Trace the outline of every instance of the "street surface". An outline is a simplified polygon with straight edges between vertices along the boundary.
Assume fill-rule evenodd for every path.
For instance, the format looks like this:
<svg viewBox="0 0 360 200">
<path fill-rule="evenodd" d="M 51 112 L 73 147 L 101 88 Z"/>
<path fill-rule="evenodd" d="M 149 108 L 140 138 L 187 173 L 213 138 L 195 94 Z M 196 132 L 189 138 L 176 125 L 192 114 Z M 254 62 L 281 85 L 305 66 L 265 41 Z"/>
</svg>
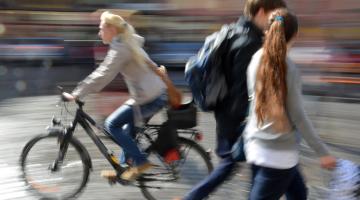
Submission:
<svg viewBox="0 0 360 200">
<path fill-rule="evenodd" d="M 21 151 L 26 142 L 37 134 L 45 132 L 45 127 L 50 124 L 51 116 L 60 114 L 60 110 L 55 105 L 58 100 L 58 96 L 38 96 L 6 99 L 0 102 L 0 138 L 0 200 L 34 200 L 40 198 L 26 190 L 24 182 L 19 178 L 20 170 L 18 162 Z M 307 96 L 305 105 L 308 113 L 317 131 L 325 141 L 337 145 L 330 148 L 336 156 L 360 163 L 359 131 L 360 109 L 359 103 L 321 102 L 315 97 Z M 94 169 L 90 175 L 90 180 L 78 200 L 135 200 L 144 199 L 138 188 L 132 187 L 125 187 L 118 185 L 110 186 L 105 179 L 100 177 L 100 171 L 104 169 L 110 169 L 110 167 L 90 140 L 83 132 L 77 132 L 77 135 L 89 151 L 92 158 Z M 305 146 L 302 146 L 301 166 L 305 174 L 307 182 L 310 187 L 310 199 L 323 199 L 321 187 L 325 186 L 329 173 L 320 169 L 314 153 Z M 247 199 L 246 193 L 248 189 L 249 170 L 243 165 L 240 170 L 215 193 L 211 196 L 211 200 L 239 199 L 243 200 Z M 103 93 L 103 97 L 95 96 L 89 98 L 85 108 L 90 114 L 100 121 L 115 108 L 126 99 L 126 94 L 122 93 L 117 94 Z M 207 149 L 214 149 L 215 139 L 215 123 L 212 114 L 200 112 L 198 118 L 198 128 L 205 134 L 201 145 Z M 160 113 L 153 119 L 153 123 L 161 123 L 164 113 Z M 217 160 L 213 153 L 213 161 L 216 166 Z M 74 111 L 76 106 L 71 105 L 69 110 Z M 116 146 L 112 145 L 116 151 Z M 168 191 L 158 191 L 164 193 Z"/>
</svg>

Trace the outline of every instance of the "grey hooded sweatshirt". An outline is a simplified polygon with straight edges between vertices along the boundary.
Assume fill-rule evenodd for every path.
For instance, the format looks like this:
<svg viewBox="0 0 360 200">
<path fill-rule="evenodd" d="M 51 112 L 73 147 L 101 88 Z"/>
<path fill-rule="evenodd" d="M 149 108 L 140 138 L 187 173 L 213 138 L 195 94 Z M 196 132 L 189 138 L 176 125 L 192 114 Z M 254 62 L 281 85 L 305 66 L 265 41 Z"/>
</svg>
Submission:
<svg viewBox="0 0 360 200">
<path fill-rule="evenodd" d="M 153 100 L 159 96 L 165 91 L 166 87 L 163 81 L 145 64 L 141 65 L 137 63 L 133 57 L 132 52 L 126 44 L 122 43 L 120 38 L 116 37 L 111 41 L 110 47 L 104 60 L 99 67 L 81 82 L 77 86 L 71 94 L 81 98 L 82 98 L 88 94 L 97 92 L 101 90 L 115 78 L 118 73 L 122 73 L 132 98 L 127 102 L 131 104 L 142 105 Z M 136 34 L 136 39 L 143 45 L 144 39 Z M 146 59 L 150 59 L 146 52 L 142 50 L 143 55 Z"/>
</svg>

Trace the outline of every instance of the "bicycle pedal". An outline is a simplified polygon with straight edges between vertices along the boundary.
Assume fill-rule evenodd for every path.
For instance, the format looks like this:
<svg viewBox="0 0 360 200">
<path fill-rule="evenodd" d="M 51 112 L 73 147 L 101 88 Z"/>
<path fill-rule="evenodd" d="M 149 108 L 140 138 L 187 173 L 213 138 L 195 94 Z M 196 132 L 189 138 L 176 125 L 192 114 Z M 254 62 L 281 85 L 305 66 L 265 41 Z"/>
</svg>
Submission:
<svg viewBox="0 0 360 200">
<path fill-rule="evenodd" d="M 128 185 L 129 185 L 135 181 L 130 181 L 122 179 L 120 177 L 116 180 L 117 182 L 118 183 L 125 186 Z"/>
<path fill-rule="evenodd" d="M 106 178 L 109 184 L 112 185 L 116 184 L 118 181 L 118 177 L 109 177 L 107 178 Z"/>
<path fill-rule="evenodd" d="M 117 178 L 108 178 L 108 182 L 110 186 L 111 184 L 111 186 L 116 184 L 117 182 Z"/>
<path fill-rule="evenodd" d="M 131 182 L 129 181 L 121 179 L 119 176 L 115 176 L 113 177 L 103 177 L 106 178 L 108 181 L 109 185 L 113 186 L 114 185 L 118 183 L 122 185 L 127 185 Z"/>
</svg>

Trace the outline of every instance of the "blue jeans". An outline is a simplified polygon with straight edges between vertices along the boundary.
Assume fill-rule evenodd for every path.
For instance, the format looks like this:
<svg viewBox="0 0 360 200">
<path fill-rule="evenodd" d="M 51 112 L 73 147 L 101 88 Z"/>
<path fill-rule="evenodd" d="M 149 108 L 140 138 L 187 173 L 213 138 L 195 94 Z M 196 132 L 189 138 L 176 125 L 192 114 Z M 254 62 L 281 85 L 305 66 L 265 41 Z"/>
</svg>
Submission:
<svg viewBox="0 0 360 200">
<path fill-rule="evenodd" d="M 215 112 L 216 126 L 217 141 L 216 153 L 221 159 L 219 163 L 209 176 L 193 187 L 192 190 L 183 197 L 184 200 L 200 200 L 205 198 L 218 187 L 227 179 L 231 178 L 232 173 L 236 168 L 236 161 L 232 157 L 232 148 L 238 137 L 242 134 L 243 128 L 242 124 L 242 120 L 240 117 L 236 117 L 228 116 L 226 112 L 220 111 Z"/>
<path fill-rule="evenodd" d="M 252 187 L 249 196 L 249 200 L 278 200 L 281 196 L 285 194 L 287 200 L 307 200 L 307 190 L 302 177 L 299 171 L 297 166 L 289 169 L 277 169 L 258 166 L 252 164 Z"/>
<path fill-rule="evenodd" d="M 108 117 L 105 121 L 105 129 L 115 140 L 118 144 L 123 150 L 123 152 L 120 156 L 120 164 L 125 164 L 128 159 L 132 159 L 133 166 L 138 166 L 143 164 L 147 162 L 146 155 L 140 151 L 134 139 L 136 131 L 135 126 L 133 106 L 127 105 L 122 105 Z M 167 104 L 167 95 L 164 93 L 158 97 L 154 100 L 146 104 L 140 106 L 140 111 L 143 118 L 146 119 L 150 118 L 160 110 Z"/>
<path fill-rule="evenodd" d="M 228 156 L 230 157 L 223 158 L 217 166 L 211 173 L 209 176 L 208 176 L 194 187 L 192 189 L 184 198 L 183 196 L 183 200 L 200 200 L 205 198 L 208 197 L 211 192 L 215 191 L 215 189 L 223 183 L 232 173 L 235 168 L 236 164 L 236 162 L 232 160 L 232 156 Z"/>
</svg>

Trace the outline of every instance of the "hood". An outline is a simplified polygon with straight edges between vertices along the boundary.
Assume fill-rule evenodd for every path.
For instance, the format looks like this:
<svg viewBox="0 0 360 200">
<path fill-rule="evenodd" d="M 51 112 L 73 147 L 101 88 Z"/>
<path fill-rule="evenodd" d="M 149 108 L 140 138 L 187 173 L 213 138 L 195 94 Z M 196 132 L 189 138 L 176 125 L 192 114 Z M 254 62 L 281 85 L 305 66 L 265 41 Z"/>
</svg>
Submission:
<svg viewBox="0 0 360 200">
<path fill-rule="evenodd" d="M 124 46 L 124 43 L 121 37 L 118 36 L 114 38 L 110 44 L 111 47 L 113 48 L 117 48 L 122 47 L 123 44 Z M 141 36 L 137 34 L 133 34 L 133 35 L 132 39 L 141 47 L 143 47 L 145 41 L 144 37 Z"/>
<path fill-rule="evenodd" d="M 139 46 L 143 47 L 145 41 L 144 37 L 141 36 L 137 34 L 133 34 L 133 38 L 138 42 Z"/>
</svg>

